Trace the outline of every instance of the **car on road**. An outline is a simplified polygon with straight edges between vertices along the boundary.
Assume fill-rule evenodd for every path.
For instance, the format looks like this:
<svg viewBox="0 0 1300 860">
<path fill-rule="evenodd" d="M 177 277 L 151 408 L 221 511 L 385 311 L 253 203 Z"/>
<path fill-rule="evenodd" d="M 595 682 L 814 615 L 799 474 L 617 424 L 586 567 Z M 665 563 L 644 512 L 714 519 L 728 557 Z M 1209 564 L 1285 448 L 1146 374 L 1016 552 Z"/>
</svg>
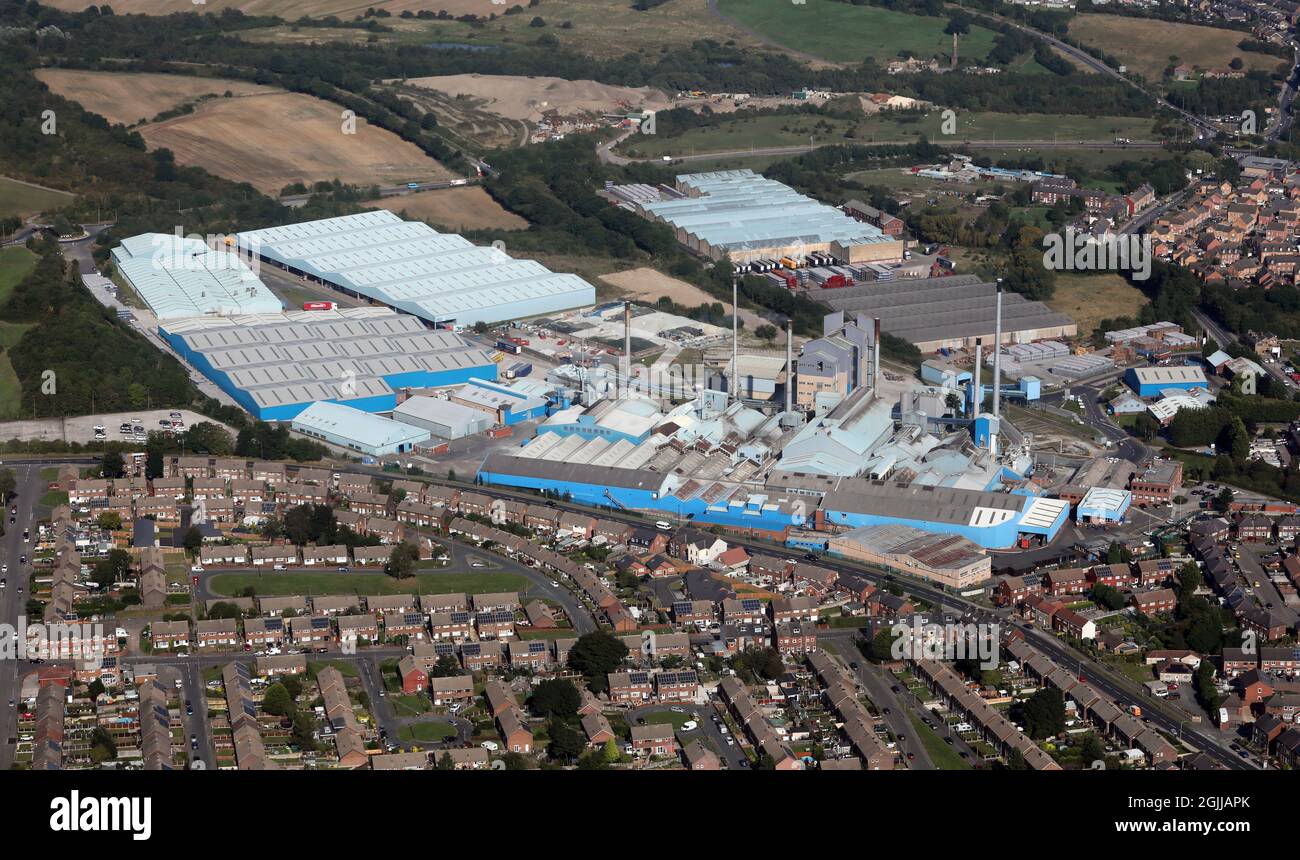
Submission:
<svg viewBox="0 0 1300 860">
<path fill-rule="evenodd" d="M 27 559 L 26 559 L 25 555 L 20 555 L 19 562 L 20 565 L 26 564 Z"/>
<path fill-rule="evenodd" d="M 910 752 L 906 754 L 906 756 L 907 760 L 911 761 L 915 759 L 915 755 Z"/>
<path fill-rule="evenodd" d="M 186 700 L 185 704 L 186 712 L 187 716 L 193 716 L 193 708 L 191 700 Z"/>
<path fill-rule="evenodd" d="M 178 419 L 182 418 L 181 413 L 177 412 L 170 412 L 169 417 L 173 419 Z"/>
<path fill-rule="evenodd" d="M 486 566 L 485 563 L 479 561 L 475 561 L 471 563 L 471 568 L 482 568 Z"/>
<path fill-rule="evenodd" d="M 379 690 L 378 694 L 380 698 L 386 698 L 386 690 L 380 689 L 382 690 Z"/>
<path fill-rule="evenodd" d="M 198 743 L 196 734 L 191 734 L 190 739 L 191 747 L 194 751 L 198 749 Z"/>
<path fill-rule="evenodd" d="M 672 706 L 669 710 L 675 713 L 685 713 L 685 708 L 678 706 Z"/>
<path fill-rule="evenodd" d="M 891 713 L 891 709 L 887 708 L 882 709 L 882 714 L 886 715 L 890 715 Z"/>
</svg>

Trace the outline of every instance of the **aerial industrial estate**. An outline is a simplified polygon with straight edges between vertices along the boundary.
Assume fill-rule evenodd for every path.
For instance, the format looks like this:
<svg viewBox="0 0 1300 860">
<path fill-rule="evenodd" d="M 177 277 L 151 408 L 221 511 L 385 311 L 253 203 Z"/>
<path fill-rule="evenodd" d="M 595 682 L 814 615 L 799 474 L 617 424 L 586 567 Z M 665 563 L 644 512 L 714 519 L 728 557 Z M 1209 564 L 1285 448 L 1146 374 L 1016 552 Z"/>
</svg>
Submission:
<svg viewBox="0 0 1300 860">
<path fill-rule="evenodd" d="M 811 780 L 968 779 L 1021 771 L 1029 819 L 1053 822 L 1078 790 L 1032 772 L 1102 770 L 1083 831 L 1243 832 L 1286 801 L 1273 774 L 1300 770 L 1300 150 L 1292 128 L 1300 11 L 1284 3 L 980 3 L 974 7 L 769 0 L 555 3 L 364 10 L 225 4 L 216 12 L 58 3 L 0 3 L 0 41 L 15 44 L 0 141 L 0 699 L 0 769 L 130 780 L 170 771 L 401 771 L 423 782 L 431 771 L 567 771 L 634 780 L 639 771 L 714 771 L 747 781 L 766 771 L 895 771 Z M 51 832 L 182 826 L 185 792 L 155 792 L 152 824 L 84 816 Z M 423 793 L 362 792 L 356 806 L 388 815 Z"/>
</svg>

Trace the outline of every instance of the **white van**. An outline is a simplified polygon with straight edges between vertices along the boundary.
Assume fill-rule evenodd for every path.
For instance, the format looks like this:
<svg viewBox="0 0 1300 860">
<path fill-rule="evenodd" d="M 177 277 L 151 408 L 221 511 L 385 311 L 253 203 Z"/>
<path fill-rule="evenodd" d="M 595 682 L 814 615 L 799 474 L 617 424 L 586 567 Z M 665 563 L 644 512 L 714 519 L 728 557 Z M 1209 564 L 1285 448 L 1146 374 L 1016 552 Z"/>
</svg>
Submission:
<svg viewBox="0 0 1300 860">
<path fill-rule="evenodd" d="M 672 526 L 670 522 L 664 520 L 660 520 L 655 523 L 657 529 L 665 531 L 668 531 L 672 529 Z"/>
</svg>

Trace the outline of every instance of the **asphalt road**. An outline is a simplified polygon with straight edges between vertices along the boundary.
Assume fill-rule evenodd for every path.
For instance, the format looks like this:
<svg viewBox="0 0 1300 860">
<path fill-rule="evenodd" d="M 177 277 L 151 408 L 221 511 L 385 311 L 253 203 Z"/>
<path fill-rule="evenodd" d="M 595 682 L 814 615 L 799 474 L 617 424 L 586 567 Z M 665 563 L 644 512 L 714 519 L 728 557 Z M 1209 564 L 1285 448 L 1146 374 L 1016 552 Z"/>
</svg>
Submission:
<svg viewBox="0 0 1300 860">
<path fill-rule="evenodd" d="M 0 540 L 0 560 L 8 569 L 2 574 L 7 581 L 4 589 L 0 590 L 0 622 L 16 630 L 20 618 L 24 613 L 30 566 L 19 564 L 19 557 L 26 554 L 29 546 L 22 538 L 23 528 L 34 526 L 34 510 L 44 489 L 44 483 L 40 477 L 41 465 L 14 465 L 12 461 L 5 465 L 15 471 L 17 496 L 5 506 L 4 521 L 5 534 Z M 0 662 L 0 735 L 6 741 L 0 748 L 0 770 L 8 770 L 14 762 L 17 733 L 17 708 L 8 704 L 18 696 L 20 676 L 33 668 L 29 662 L 5 659 Z M 17 506 L 16 523 L 9 523 L 7 508 Z"/>
</svg>

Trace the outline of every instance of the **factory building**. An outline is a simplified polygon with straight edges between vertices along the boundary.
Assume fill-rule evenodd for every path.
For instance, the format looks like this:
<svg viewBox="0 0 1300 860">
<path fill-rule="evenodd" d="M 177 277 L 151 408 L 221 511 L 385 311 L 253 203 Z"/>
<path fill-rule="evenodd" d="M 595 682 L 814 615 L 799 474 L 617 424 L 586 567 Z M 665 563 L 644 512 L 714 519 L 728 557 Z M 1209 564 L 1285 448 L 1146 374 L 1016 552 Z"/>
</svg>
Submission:
<svg viewBox="0 0 1300 860">
<path fill-rule="evenodd" d="M 329 311 L 304 311 L 223 318 L 195 317 L 162 322 L 158 333 L 183 357 L 258 419 L 272 421 L 292 419 L 314 401 L 337 401 L 368 412 L 388 412 L 397 405 L 396 389 L 444 387 L 464 383 L 473 378 L 495 379 L 497 367 L 490 352 L 471 346 L 458 335 L 446 330 L 429 331 L 418 319 L 381 308 L 358 308 Z"/>
<path fill-rule="evenodd" d="M 373 456 L 382 456 L 410 451 L 417 445 L 432 438 L 429 431 L 336 403 L 316 401 L 292 419 L 291 428 L 299 433 L 335 446 Z"/>
<path fill-rule="evenodd" d="M 467 384 L 451 392 L 449 398 L 452 403 L 479 411 L 491 417 L 495 423 L 505 426 L 510 426 L 529 420 L 535 420 L 545 417 L 549 404 L 548 398 L 525 383 L 517 382 L 512 385 L 501 384 L 487 379 L 471 378 Z"/>
<path fill-rule="evenodd" d="M 1126 490 L 1106 487 L 1090 487 L 1078 505 L 1076 513 L 1078 521 L 1101 525 L 1113 524 L 1122 522 L 1132 502 L 1132 493 Z"/>
<path fill-rule="evenodd" d="M 437 439 L 454 440 L 486 431 L 495 423 L 491 415 L 484 411 L 472 408 L 441 398 L 426 396 L 408 397 L 392 411 L 394 420 L 429 431 Z"/>
<path fill-rule="evenodd" d="M 241 251 L 296 274 L 414 315 L 429 322 L 467 325 L 540 316 L 595 303 L 595 288 L 577 275 L 553 273 L 535 261 L 515 260 L 495 247 L 477 247 L 459 235 L 439 233 L 422 222 L 408 222 L 385 209 L 240 233 L 236 238 Z"/>
<path fill-rule="evenodd" d="M 653 401 L 633 398 L 625 398 L 616 400 L 602 400 L 589 407 L 573 406 L 556 412 L 538 427 L 538 434 L 553 433 L 563 436 L 577 436 L 584 439 L 600 438 L 615 441 L 623 440 L 635 445 L 644 442 L 659 423 L 667 418 Z"/>
<path fill-rule="evenodd" d="M 980 547 L 961 536 L 938 534 L 902 525 L 861 527 L 832 537 L 827 541 L 827 553 L 867 564 L 877 565 L 909 574 L 955 589 L 971 588 L 991 577 L 991 559 Z"/>
<path fill-rule="evenodd" d="M 1164 391 L 1173 389 L 1186 391 L 1196 388 L 1208 389 L 1208 384 L 1203 371 L 1200 367 L 1186 365 L 1182 366 L 1149 367 L 1131 368 L 1125 373 L 1125 381 L 1140 398 L 1159 397 Z"/>
<path fill-rule="evenodd" d="M 866 316 L 858 315 L 854 320 L 842 311 L 825 316 L 823 323 L 823 337 L 809 341 L 804 345 L 796 363 L 796 384 L 793 403 L 801 410 L 810 411 L 822 406 L 833 406 L 861 387 L 875 385 L 871 377 L 875 339 L 873 324 Z"/>
<path fill-rule="evenodd" d="M 623 204 L 647 219 L 670 226 L 679 242 L 696 253 L 717 261 L 725 257 L 739 265 L 760 259 L 780 259 L 788 256 L 802 261 L 810 253 L 825 253 L 847 264 L 902 260 L 904 247 L 902 239 L 885 235 L 879 227 L 858 221 L 843 212 L 805 196 L 785 185 L 745 169 L 677 175 L 674 194 L 637 195 Z"/>
<path fill-rule="evenodd" d="M 993 344 L 995 323 L 994 300 L 998 285 L 981 281 L 976 275 L 954 275 L 940 278 L 912 279 L 897 282 L 868 284 L 823 291 L 819 300 L 833 309 L 849 314 L 881 319 L 882 331 L 912 343 L 924 353 L 973 347 L 978 337 L 987 345 Z M 1007 344 L 1072 337 L 1077 334 L 1077 325 L 1067 316 L 1051 310 L 1040 302 L 1030 301 L 1015 293 L 1004 293 L 1002 343 Z"/>
<path fill-rule="evenodd" d="M 128 238 L 110 252 L 115 266 L 128 285 L 147 305 L 158 320 L 210 315 L 279 313 L 283 308 L 282 303 L 262 282 L 233 249 L 212 249 L 197 237 L 187 238 L 172 234 L 147 233 Z"/>
<path fill-rule="evenodd" d="M 842 479 L 823 497 L 820 512 L 827 524 L 852 528 L 873 525 L 902 524 L 933 533 L 959 535 L 985 548 L 1010 548 L 1024 535 L 1040 536 L 1048 541 L 1053 540 L 1069 516 L 1070 504 L 1064 500 L 999 492 L 986 492 L 948 487 L 897 484 L 861 478 Z"/>
</svg>

